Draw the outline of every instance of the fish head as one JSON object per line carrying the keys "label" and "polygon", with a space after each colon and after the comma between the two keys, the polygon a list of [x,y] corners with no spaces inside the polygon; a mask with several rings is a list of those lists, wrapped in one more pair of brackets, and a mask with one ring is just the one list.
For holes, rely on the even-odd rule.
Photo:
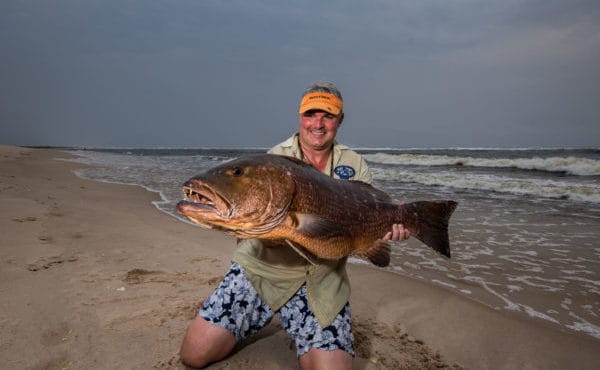
{"label": "fish head", "polygon": [[275,163],[271,163],[271,156],[258,156],[234,160],[215,167],[198,176],[193,177],[184,184],[182,189],[187,199],[180,202],[177,206],[178,212],[194,222],[203,226],[227,231],[239,237],[256,237],[264,234],[282,222],[286,215],[294,193],[295,186],[293,180],[285,166],[280,166]]}

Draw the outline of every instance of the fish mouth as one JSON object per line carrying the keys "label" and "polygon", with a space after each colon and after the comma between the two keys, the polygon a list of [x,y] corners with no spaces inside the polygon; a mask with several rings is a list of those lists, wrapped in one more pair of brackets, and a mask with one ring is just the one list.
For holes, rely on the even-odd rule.
{"label": "fish mouth", "polygon": [[206,184],[202,184],[192,181],[188,181],[182,188],[183,193],[187,199],[180,201],[177,205],[178,212],[195,222],[209,226],[204,221],[213,221],[217,219],[225,220],[231,218],[232,211],[230,203],[221,195],[216,191]]}

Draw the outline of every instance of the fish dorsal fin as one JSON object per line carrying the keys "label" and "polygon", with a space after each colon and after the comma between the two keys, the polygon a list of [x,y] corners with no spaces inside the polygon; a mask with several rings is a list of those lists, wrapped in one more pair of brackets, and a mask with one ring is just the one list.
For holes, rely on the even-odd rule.
{"label": "fish dorsal fin", "polygon": [[379,267],[385,267],[389,265],[390,259],[390,247],[389,243],[380,239],[380,240],[375,241],[374,245],[366,251],[355,254],[355,256],[367,259],[375,265]]}
{"label": "fish dorsal fin", "polygon": [[315,214],[292,212],[291,211],[289,215],[292,220],[292,224],[294,225],[297,232],[309,238],[328,238],[346,236],[348,231],[335,222]]}
{"label": "fish dorsal fin", "polygon": [[316,265],[318,262],[318,257],[317,257],[309,251],[300,245],[291,241],[287,239],[285,239],[285,240],[290,247],[302,257],[306,260],[313,265]]}
{"label": "fish dorsal fin", "polygon": [[388,194],[381,190],[376,188],[370,184],[360,181],[349,181],[355,186],[360,187],[364,190],[368,192],[373,196],[376,201],[383,202],[392,202],[391,198]]}

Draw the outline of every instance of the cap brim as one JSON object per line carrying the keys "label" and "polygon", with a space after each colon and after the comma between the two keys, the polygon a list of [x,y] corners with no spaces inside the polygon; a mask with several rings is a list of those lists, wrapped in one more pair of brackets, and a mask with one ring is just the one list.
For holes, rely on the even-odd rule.
{"label": "cap brim", "polygon": [[311,102],[300,107],[299,111],[297,112],[301,114],[311,110],[321,110],[333,114],[337,116],[341,113],[341,109],[338,107],[329,104],[318,102]]}

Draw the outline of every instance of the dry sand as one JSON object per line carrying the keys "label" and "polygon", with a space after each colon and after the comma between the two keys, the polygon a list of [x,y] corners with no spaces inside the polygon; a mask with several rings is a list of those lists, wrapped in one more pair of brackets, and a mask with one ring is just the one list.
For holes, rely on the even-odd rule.
{"label": "dry sand", "polygon": [[[0,359],[3,369],[185,369],[178,358],[178,350],[185,328],[194,315],[197,301],[212,291],[228,267],[235,245],[233,238],[186,224],[158,211],[151,203],[158,196],[139,187],[99,183],[78,178],[72,173],[79,165],[53,159],[69,155],[58,151],[0,146]],[[502,369],[592,369],[600,365],[600,341],[587,336],[566,332],[539,320],[527,320],[498,312],[437,287],[365,266],[349,266],[353,290],[351,301],[357,350],[355,369],[435,369],[439,368]],[[257,337],[241,344],[232,356],[209,367],[216,369],[298,369],[292,344],[275,320]]]}

